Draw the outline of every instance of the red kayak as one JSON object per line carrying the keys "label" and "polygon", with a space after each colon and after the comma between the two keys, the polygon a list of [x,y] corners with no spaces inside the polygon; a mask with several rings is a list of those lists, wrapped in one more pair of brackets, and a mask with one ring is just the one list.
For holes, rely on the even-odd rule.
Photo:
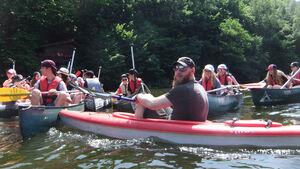
{"label": "red kayak", "polygon": [[157,138],[161,141],[178,144],[202,145],[225,146],[245,146],[268,147],[289,147],[300,146],[300,125],[294,125],[284,126],[280,123],[272,122],[271,121],[267,122],[258,120],[231,120],[224,123],[187,121],[154,119],[136,119],[133,114],[120,112],[110,113],[83,112],[77,111],[63,110],[59,112],[61,120],[66,126],[111,137],[123,139],[136,139],[152,137]]}

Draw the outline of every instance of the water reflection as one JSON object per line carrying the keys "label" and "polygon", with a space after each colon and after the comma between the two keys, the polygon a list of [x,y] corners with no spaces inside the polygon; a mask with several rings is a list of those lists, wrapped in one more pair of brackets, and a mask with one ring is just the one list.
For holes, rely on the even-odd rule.
{"label": "water reflection", "polygon": [[[79,131],[63,127],[61,128],[52,128],[46,133],[42,133],[23,141],[20,133],[17,119],[0,119],[0,168],[86,168],[294,168],[298,167],[300,159],[300,149],[296,148],[265,149],[261,148],[245,147],[190,146],[176,145],[158,142],[153,138],[134,140],[121,140]],[[244,106],[238,111],[217,116],[209,119],[215,121],[222,121],[229,120],[233,118],[246,119],[259,119],[277,121],[286,124],[299,124],[300,112],[300,104],[296,104],[281,106],[254,108],[250,96],[244,100]]]}

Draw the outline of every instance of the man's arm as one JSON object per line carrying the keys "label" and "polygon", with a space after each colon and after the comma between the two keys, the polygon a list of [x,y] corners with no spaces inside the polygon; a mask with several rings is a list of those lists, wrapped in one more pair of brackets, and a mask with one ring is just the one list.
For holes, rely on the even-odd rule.
{"label": "man's arm", "polygon": [[165,95],[162,95],[158,97],[155,97],[150,94],[138,94],[136,97],[137,103],[141,104],[145,107],[152,110],[156,110],[172,106],[172,104],[167,98]]}

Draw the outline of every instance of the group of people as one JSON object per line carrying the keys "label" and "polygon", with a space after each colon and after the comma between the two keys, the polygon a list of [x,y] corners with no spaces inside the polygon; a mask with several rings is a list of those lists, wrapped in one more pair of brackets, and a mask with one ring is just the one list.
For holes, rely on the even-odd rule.
{"label": "group of people", "polygon": [[131,69],[126,73],[121,75],[121,82],[118,88],[115,93],[117,95],[129,96],[137,92],[140,87],[141,87],[142,83],[143,82],[141,78],[137,77],[138,73],[136,69]]}
{"label": "group of people", "polygon": [[291,71],[290,76],[286,75],[283,71],[279,70],[275,64],[270,64],[267,69],[268,72],[267,73],[266,78],[262,81],[265,82],[266,84],[265,88],[266,87],[272,89],[288,88],[299,88],[300,86],[300,74],[299,67],[300,67],[299,63],[295,61],[290,64]]}
{"label": "group of people", "polygon": [[[172,83],[172,88],[169,92],[157,97],[144,93],[139,93],[134,96],[136,105],[135,114],[135,118],[144,118],[148,117],[157,118],[165,118],[173,120],[204,121],[207,119],[208,107],[208,101],[207,92],[214,89],[221,88],[222,85],[239,85],[234,76],[229,73],[226,64],[220,64],[217,68],[216,74],[213,65],[209,64],[205,66],[202,72],[202,77],[198,82],[195,78],[195,63],[190,57],[180,57],[177,61],[173,63],[173,67],[174,75]],[[103,87],[98,78],[95,78],[94,71],[84,70],[82,78],[69,73],[68,69],[62,67],[57,72],[56,64],[51,60],[45,60],[41,62],[40,75],[39,72],[35,72],[28,90],[32,91],[31,101],[32,105],[61,106],[66,106],[71,103],[79,103],[83,97],[80,93],[74,96],[67,91],[73,89],[68,87],[71,81],[76,85],[85,87],[93,91],[104,92]],[[278,67],[274,64],[269,65],[267,69],[268,71],[265,81],[268,88],[280,88],[283,84],[284,78],[291,79],[287,85],[288,88],[300,86],[300,74],[298,62],[291,62],[291,73],[292,79],[276,68]],[[138,72],[134,69],[130,69],[128,73],[121,75],[121,82],[115,94],[120,95],[129,96],[136,93],[139,88],[142,84],[142,79],[137,77]],[[7,71],[8,80],[3,83],[3,87],[19,87],[18,85],[23,84],[21,75],[18,75],[15,70],[11,69]],[[215,94],[221,94],[218,90]],[[167,108],[167,111],[160,111]]]}

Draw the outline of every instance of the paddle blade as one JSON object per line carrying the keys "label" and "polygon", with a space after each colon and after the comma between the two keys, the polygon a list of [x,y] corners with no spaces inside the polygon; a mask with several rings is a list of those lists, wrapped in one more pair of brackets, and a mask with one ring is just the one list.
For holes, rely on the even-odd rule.
{"label": "paddle blade", "polygon": [[31,94],[27,91],[23,89],[19,88],[0,88],[0,102],[7,102],[14,101],[25,98],[29,95]]}

